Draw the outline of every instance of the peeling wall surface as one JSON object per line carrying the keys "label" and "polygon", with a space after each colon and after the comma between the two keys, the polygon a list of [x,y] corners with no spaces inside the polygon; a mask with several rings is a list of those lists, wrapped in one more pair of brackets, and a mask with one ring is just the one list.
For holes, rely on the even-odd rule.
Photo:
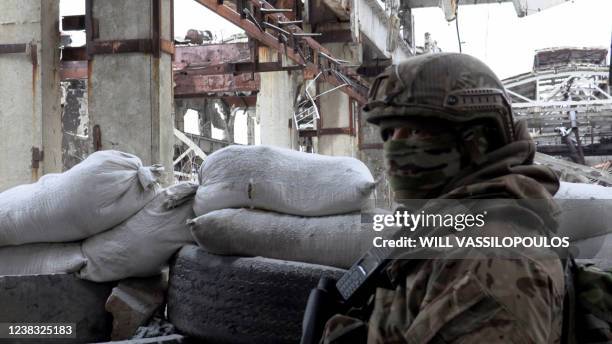
{"label": "peeling wall surface", "polygon": [[87,80],[69,80],[62,82],[62,130],[63,134],[62,141],[62,161],[63,171],[70,169],[88,156],[90,152],[89,135],[89,121],[87,99]]}

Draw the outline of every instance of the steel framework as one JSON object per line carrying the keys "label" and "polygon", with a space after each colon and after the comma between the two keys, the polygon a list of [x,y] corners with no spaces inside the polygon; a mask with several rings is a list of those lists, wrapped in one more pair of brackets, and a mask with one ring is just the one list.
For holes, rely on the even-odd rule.
{"label": "steel framework", "polygon": [[[610,94],[608,77],[609,71],[607,66],[584,65],[570,65],[549,69],[539,70],[504,80],[504,84],[513,101],[512,106],[517,119],[526,119],[532,131],[532,135],[539,145],[567,144],[567,137],[580,148],[581,144],[595,144],[604,143],[612,137],[612,98]],[[575,138],[569,137],[571,133],[575,133]]]}

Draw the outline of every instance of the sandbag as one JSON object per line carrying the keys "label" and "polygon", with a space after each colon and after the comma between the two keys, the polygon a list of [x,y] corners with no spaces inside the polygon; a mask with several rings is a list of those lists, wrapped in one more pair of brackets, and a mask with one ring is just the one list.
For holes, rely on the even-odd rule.
{"label": "sandbag", "polygon": [[560,184],[559,190],[555,193],[554,198],[557,199],[608,199],[612,200],[612,187],[609,187],[598,185],[582,183],[575,183],[565,182],[561,181]]}
{"label": "sandbag", "polygon": [[4,247],[0,248],[0,275],[36,275],[47,274],[70,273],[80,270],[85,265],[86,260],[81,251],[81,243],[55,244],[31,244],[18,246]]}
{"label": "sandbag", "polygon": [[222,255],[257,256],[325,265],[342,268],[350,267],[357,259],[371,247],[373,238],[382,235],[372,230],[372,224],[361,224],[361,217],[360,213],[322,217],[302,217],[249,209],[223,209],[206,214],[189,221],[193,236],[200,247],[211,253]]}
{"label": "sandbag", "polygon": [[359,160],[348,157],[334,157],[300,152],[268,146],[243,146],[233,145],[220,150],[207,157],[199,172],[200,183],[193,209],[198,216],[216,210],[230,208],[259,208],[289,214],[305,216],[321,216],[347,213],[359,211],[367,205],[369,197],[375,185],[372,175],[366,166]]}
{"label": "sandbag", "polygon": [[80,240],[114,227],[144,207],[155,196],[157,175],[161,167],[143,167],[140,159],[133,155],[116,151],[100,151],[92,154],[85,160],[64,173],[44,175],[37,183],[17,186],[0,194],[0,246],[47,242],[68,242]]}
{"label": "sandbag", "polygon": [[115,228],[85,240],[82,245],[82,250],[87,260],[87,265],[80,270],[79,277],[96,282],[112,281],[130,277],[145,277],[158,274],[173,254],[183,246],[194,242],[186,222],[193,217],[193,200],[198,184],[185,182],[177,184],[162,190],[155,198],[136,214]]}
{"label": "sandbag", "polygon": [[554,197],[561,209],[559,216],[559,226],[557,232],[559,236],[567,236],[573,242],[593,237],[605,235],[612,232],[612,192],[612,188],[603,186],[590,184],[561,182],[560,187]]}

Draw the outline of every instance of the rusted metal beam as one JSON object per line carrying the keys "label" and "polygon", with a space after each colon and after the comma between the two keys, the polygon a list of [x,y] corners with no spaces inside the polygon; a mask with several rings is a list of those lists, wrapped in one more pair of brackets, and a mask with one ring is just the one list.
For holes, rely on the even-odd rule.
{"label": "rusted metal beam", "polygon": [[316,40],[320,43],[331,43],[340,42],[344,43],[348,42],[352,42],[353,38],[350,30],[335,30],[333,31],[327,31],[323,32],[321,37]]}
{"label": "rusted metal beam", "polygon": [[317,135],[317,130],[313,130],[310,129],[306,130],[300,130],[299,133],[299,137],[316,137]]}
{"label": "rusted metal beam", "polygon": [[340,128],[322,128],[318,129],[318,136],[331,135],[337,135],[341,134],[352,135],[352,131],[350,127],[344,127]]}
{"label": "rusted metal beam", "polygon": [[[365,103],[367,99],[367,91],[370,85],[353,71],[347,68],[340,66],[334,66],[335,69],[349,78],[356,85],[350,85],[341,89],[345,93],[356,100],[360,103]],[[305,33],[299,26],[287,26],[286,30],[291,31],[294,36],[304,34],[307,36],[298,37],[303,41],[313,50],[314,58],[313,63],[317,65],[317,70],[321,67],[321,63],[319,60],[319,56],[321,53],[335,59],[332,53],[313,38],[308,36],[310,33]],[[251,0],[252,7],[260,9],[264,8],[274,8],[273,6],[264,0]],[[276,23],[291,20],[282,14],[276,14],[267,17]],[[325,80],[336,87],[344,83],[333,80]]]}
{"label": "rusted metal beam", "polygon": [[212,75],[231,74],[254,73],[268,72],[283,71],[300,70],[304,67],[298,66],[287,66],[283,67],[280,63],[276,62],[255,63],[248,62],[244,63],[224,63],[195,68],[176,69],[175,74],[194,75]]}
{"label": "rusted metal beam", "polygon": [[70,31],[85,30],[86,20],[86,16],[84,15],[75,15],[71,16],[63,16],[62,19],[62,29],[65,31]]}
{"label": "rusted metal beam", "polygon": [[87,51],[86,47],[82,46],[84,47],[65,47],[60,51],[62,51],[62,55],[61,60],[64,61],[82,61],[87,60]]}
{"label": "rusted metal beam", "polygon": [[88,72],[87,61],[62,61],[60,65],[60,76],[61,80],[78,79],[88,79]]}
{"label": "rusted metal beam", "polygon": [[312,137],[330,135],[340,135],[338,134],[354,135],[352,128],[348,127],[344,127],[340,128],[321,128],[317,130],[303,130],[299,131],[299,137]]}
{"label": "rusted metal beam", "polygon": [[258,92],[260,87],[260,79],[258,74],[253,75],[249,74],[242,74],[234,76],[230,74],[220,75],[209,75],[205,76],[199,75],[189,75],[175,74],[174,78],[175,84],[175,95],[201,95],[213,93],[235,93]]}
{"label": "rusted metal beam", "polygon": [[226,43],[224,44],[210,44],[198,46],[176,46],[174,68],[177,69],[182,69],[190,67],[205,67],[211,65],[233,62],[252,61],[249,43]]}
{"label": "rusted metal beam", "polygon": [[0,54],[11,54],[22,53],[26,53],[27,51],[28,44],[0,44]]}
{"label": "rusted metal beam", "polygon": [[[89,49],[86,47],[66,47],[62,49],[62,61],[78,61],[87,60],[88,55],[86,51],[90,50],[90,55],[101,54],[141,53],[154,53],[154,40],[148,39],[129,39],[125,40],[92,41]],[[160,39],[160,51],[173,55],[175,51],[174,43],[164,39]]]}
{"label": "rusted metal beam", "polygon": [[0,54],[18,54],[23,53],[29,55],[33,66],[35,66],[38,64],[37,49],[37,45],[32,43],[20,43],[16,44],[0,44]]}
{"label": "rusted metal beam", "polygon": [[[221,4],[214,0],[194,0],[197,2],[215,12],[233,24],[242,28],[250,36],[258,40],[267,46],[278,50],[282,50],[281,44],[279,43],[278,38],[267,32],[261,30],[251,21],[247,19],[243,19],[239,14],[230,8]],[[287,50],[287,57],[300,64],[304,62],[299,55],[291,50]]]}
{"label": "rusted metal beam", "polygon": [[[319,58],[319,52],[323,52],[329,56],[333,56],[327,49],[322,46],[311,37],[300,37],[300,40],[306,42],[313,51],[314,58],[313,61],[305,61],[299,53],[297,49],[287,49],[285,44],[279,42],[279,38],[265,31],[261,31],[256,24],[249,20],[242,18],[240,14],[228,7],[221,4],[215,0],[193,0],[208,8],[232,23],[244,29],[247,34],[267,46],[285,54],[290,59],[297,63],[306,65],[306,71],[316,75],[320,71]],[[337,69],[351,79],[352,84],[340,90],[361,103],[365,103],[367,96],[367,92],[368,84],[354,73],[348,69],[336,66]],[[264,0],[251,0],[251,3],[254,8],[261,11],[262,9],[272,10],[275,8]],[[279,21],[289,21],[289,18],[279,13],[267,16],[275,23]],[[295,26],[284,26],[290,33],[304,33],[301,29]],[[328,78],[325,80],[336,87],[345,83],[334,78]]]}

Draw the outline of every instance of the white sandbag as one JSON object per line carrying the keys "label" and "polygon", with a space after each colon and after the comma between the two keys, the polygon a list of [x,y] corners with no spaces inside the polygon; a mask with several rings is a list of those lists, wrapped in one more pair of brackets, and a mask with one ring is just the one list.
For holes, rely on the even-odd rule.
{"label": "white sandbag", "polygon": [[208,252],[223,255],[257,256],[326,265],[342,268],[348,268],[364,253],[372,247],[372,239],[382,234],[373,230],[371,224],[361,224],[361,217],[360,213],[322,217],[302,217],[249,209],[223,209],[206,214],[189,221],[193,235],[197,243]]}
{"label": "white sandbag", "polygon": [[67,244],[31,244],[19,246],[4,247],[0,248],[0,275],[32,275],[45,274],[72,273],[81,269],[85,265],[86,260],[81,251],[81,247],[80,243],[69,243]]}
{"label": "white sandbag", "polygon": [[44,175],[37,183],[17,186],[0,194],[0,246],[42,242],[68,242],[80,240],[114,227],[137,212],[155,196],[156,174],[160,167],[143,167],[140,159],[133,155],[116,151],[100,151],[92,154],[85,160],[64,173]]}
{"label": "white sandbag", "polygon": [[612,233],[612,187],[581,183],[560,182],[560,187],[554,197],[561,209],[559,216],[559,226],[557,232],[559,236],[568,236],[572,242],[583,240]]}
{"label": "white sandbag", "polygon": [[582,183],[578,183],[560,182],[560,187],[554,196],[555,199],[612,199],[612,187]]}
{"label": "white sandbag", "polygon": [[233,145],[220,150],[210,155],[200,169],[200,187],[197,194],[194,209],[196,215],[202,215],[215,210],[239,207],[264,209],[289,214],[307,216],[321,216],[348,213],[361,210],[366,204],[375,184],[371,173],[361,161],[348,157],[334,157],[300,152],[268,146],[243,146]]}
{"label": "white sandbag", "polygon": [[85,240],[82,245],[83,252],[87,260],[87,264],[79,273],[79,277],[96,282],[112,281],[130,277],[144,277],[158,274],[173,254],[183,246],[194,242],[186,222],[193,217],[193,199],[198,186],[194,183],[179,183],[163,190],[148,204],[136,214],[115,228]]}

